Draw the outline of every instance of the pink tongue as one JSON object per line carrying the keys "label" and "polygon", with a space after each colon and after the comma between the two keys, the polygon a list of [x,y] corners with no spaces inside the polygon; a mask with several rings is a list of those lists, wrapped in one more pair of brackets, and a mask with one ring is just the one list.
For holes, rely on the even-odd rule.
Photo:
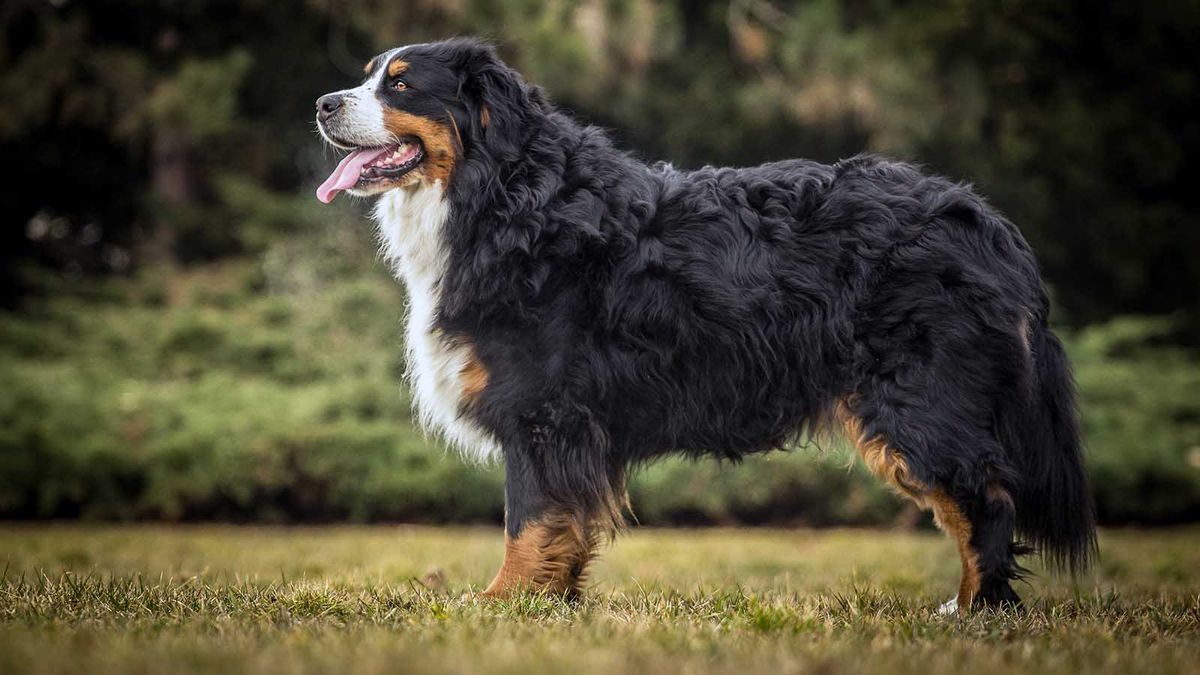
{"label": "pink tongue", "polygon": [[359,149],[352,152],[342,159],[331,175],[317,188],[316,195],[320,201],[327,204],[331,202],[338,192],[353,188],[359,180],[363,167],[390,150],[389,146],[379,148]]}

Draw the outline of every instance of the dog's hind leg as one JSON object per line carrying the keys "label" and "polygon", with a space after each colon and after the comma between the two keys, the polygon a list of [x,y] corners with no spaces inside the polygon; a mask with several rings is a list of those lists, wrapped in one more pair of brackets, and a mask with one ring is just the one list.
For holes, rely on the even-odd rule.
{"label": "dog's hind leg", "polygon": [[[918,505],[933,512],[936,524],[954,540],[961,559],[961,579],[956,597],[942,607],[944,611],[1020,603],[1009,582],[1018,577],[1020,570],[1014,559],[1018,549],[1013,543],[1014,514],[1013,501],[999,479],[988,479],[989,469],[978,458],[985,453],[975,453],[973,444],[995,443],[981,430],[975,439],[959,430],[957,437],[938,436],[939,425],[932,423],[919,408],[881,405],[878,401],[854,395],[838,406],[838,417],[869,468]],[[943,453],[939,462],[931,453]]]}
{"label": "dog's hind leg", "polygon": [[938,526],[955,540],[962,562],[962,575],[958,592],[952,603],[943,606],[945,610],[955,611],[965,608],[994,607],[1006,605],[1018,606],[1021,600],[1009,583],[1020,576],[1021,570],[1015,559],[1019,547],[1013,543],[1014,514],[1013,503],[1007,491],[993,483],[983,494],[964,498],[952,496],[943,490],[935,489],[928,500]]}

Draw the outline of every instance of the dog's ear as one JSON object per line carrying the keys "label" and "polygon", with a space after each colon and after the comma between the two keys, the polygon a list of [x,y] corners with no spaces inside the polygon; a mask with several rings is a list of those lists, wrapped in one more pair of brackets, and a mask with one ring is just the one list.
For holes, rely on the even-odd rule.
{"label": "dog's ear", "polygon": [[459,94],[468,114],[467,122],[472,140],[480,144],[498,160],[515,160],[521,151],[524,127],[537,109],[531,94],[531,88],[524,82],[519,74],[502,62],[491,45],[480,41],[462,41],[457,67],[459,76]]}

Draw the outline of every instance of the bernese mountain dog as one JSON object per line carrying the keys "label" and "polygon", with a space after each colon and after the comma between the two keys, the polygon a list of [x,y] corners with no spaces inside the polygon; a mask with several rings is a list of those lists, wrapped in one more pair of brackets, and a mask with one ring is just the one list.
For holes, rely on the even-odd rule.
{"label": "bernese mountain dog", "polygon": [[409,292],[406,347],[419,418],[469,457],[505,463],[505,552],[502,567],[483,593],[502,597],[522,588],[577,595],[598,544],[619,529],[629,512],[624,482],[632,469],[671,453],[733,459],[789,446],[796,438],[836,430],[847,434],[871,470],[933,515],[961,554],[961,584],[946,611],[1020,602],[1010,583],[1025,572],[1016,559],[1036,548],[1052,568],[1078,572],[1095,556],[1094,516],[1081,451],[1071,375],[1062,346],[1047,324],[1049,306],[1033,253],[1017,228],[964,184],[925,174],[908,164],[863,155],[831,165],[797,159],[744,168],[679,170],[666,163],[648,165],[615,147],[602,129],[578,123],[499,59],[491,45],[471,38],[393,48],[367,62],[361,85],[319,97],[316,122],[325,141],[348,153],[316,193],[326,203],[340,193],[379,197],[374,208],[383,254]]}

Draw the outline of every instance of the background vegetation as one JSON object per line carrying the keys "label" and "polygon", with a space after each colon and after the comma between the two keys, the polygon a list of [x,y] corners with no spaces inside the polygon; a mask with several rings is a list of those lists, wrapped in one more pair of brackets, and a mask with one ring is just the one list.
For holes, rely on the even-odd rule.
{"label": "background vegetation", "polygon": [[[936,170],[973,182],[1023,228],[1043,262],[1077,371],[1100,515],[1108,523],[1161,523],[1200,520],[1200,222],[1200,120],[1194,115],[1200,80],[1200,3],[843,0],[714,2],[454,0],[270,3],[253,0],[15,1],[0,6],[0,149],[9,164],[0,219],[0,516],[23,518],[490,521],[500,519],[500,472],[463,465],[411,428],[400,341],[403,294],[376,261],[370,228],[357,205],[319,206],[310,193],[336,160],[312,135],[312,100],[356,79],[364,59],[389,46],[468,32],[496,38],[506,58],[582,118],[609,127],[625,148],[679,165],[746,164],[796,155],[831,161],[867,149],[917,160]],[[843,448],[814,446],[730,466],[668,462],[650,468],[632,485],[635,509],[643,523],[913,523],[918,517],[854,467]]]}

